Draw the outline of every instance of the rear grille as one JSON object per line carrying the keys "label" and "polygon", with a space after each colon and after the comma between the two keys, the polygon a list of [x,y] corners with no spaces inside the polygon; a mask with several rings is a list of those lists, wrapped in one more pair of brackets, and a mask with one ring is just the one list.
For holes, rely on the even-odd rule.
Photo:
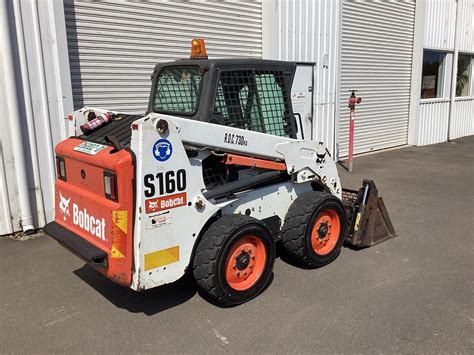
{"label": "rear grille", "polygon": [[119,114],[117,119],[110,123],[100,128],[88,135],[83,135],[78,137],[85,140],[92,141],[104,144],[109,145],[105,140],[105,136],[113,136],[118,140],[122,147],[129,147],[131,139],[131,124],[138,119],[144,117],[144,115],[133,115]]}

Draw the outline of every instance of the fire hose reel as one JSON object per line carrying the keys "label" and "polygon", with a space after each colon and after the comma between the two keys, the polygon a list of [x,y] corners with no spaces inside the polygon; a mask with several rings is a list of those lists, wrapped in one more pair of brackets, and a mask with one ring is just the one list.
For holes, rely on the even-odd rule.
{"label": "fire hose reel", "polygon": [[348,106],[351,110],[355,110],[355,108],[356,104],[360,104],[362,102],[362,98],[360,97],[356,97],[355,92],[359,91],[357,90],[349,90],[350,93],[351,91],[351,95],[349,99]]}

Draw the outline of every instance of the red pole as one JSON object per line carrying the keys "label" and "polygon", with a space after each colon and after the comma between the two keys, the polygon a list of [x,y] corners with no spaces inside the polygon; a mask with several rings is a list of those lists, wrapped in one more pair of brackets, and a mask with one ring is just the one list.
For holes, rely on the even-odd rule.
{"label": "red pole", "polygon": [[353,162],[353,150],[354,130],[354,125],[355,127],[354,120],[354,108],[351,107],[350,112],[350,122],[349,141],[349,163],[348,161],[349,172],[352,172]]}
{"label": "red pole", "polygon": [[353,162],[353,150],[354,140],[355,120],[354,122],[355,105],[361,103],[361,99],[360,97],[356,97],[355,92],[355,90],[351,90],[351,95],[349,99],[348,106],[350,109],[350,120],[349,143],[349,155],[348,168],[349,172],[352,172]]}

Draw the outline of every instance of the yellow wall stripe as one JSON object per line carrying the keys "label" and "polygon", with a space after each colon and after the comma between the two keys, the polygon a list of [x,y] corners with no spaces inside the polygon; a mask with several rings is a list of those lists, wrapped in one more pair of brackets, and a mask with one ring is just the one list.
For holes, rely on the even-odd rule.
{"label": "yellow wall stripe", "polygon": [[179,246],[176,246],[157,251],[150,253],[144,255],[145,262],[144,263],[144,269],[145,271],[179,261]]}

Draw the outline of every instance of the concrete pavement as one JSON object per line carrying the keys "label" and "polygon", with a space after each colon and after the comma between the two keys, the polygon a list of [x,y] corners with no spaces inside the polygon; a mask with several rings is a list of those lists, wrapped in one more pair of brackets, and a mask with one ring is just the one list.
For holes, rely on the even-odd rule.
{"label": "concrete pavement", "polygon": [[374,179],[387,207],[399,236],[372,248],[356,251],[344,248],[336,262],[317,270],[299,269],[278,259],[275,264],[273,283],[262,295],[248,303],[232,309],[222,309],[208,303],[197,294],[192,279],[183,279],[176,283],[141,293],[137,293],[115,285],[95,272],[47,236],[24,242],[0,237],[0,353],[102,352],[207,353],[213,352],[274,353],[474,353],[474,136],[454,142],[425,147],[411,147],[355,158],[354,173],[350,175],[340,168],[343,186],[357,188],[364,177]]}

